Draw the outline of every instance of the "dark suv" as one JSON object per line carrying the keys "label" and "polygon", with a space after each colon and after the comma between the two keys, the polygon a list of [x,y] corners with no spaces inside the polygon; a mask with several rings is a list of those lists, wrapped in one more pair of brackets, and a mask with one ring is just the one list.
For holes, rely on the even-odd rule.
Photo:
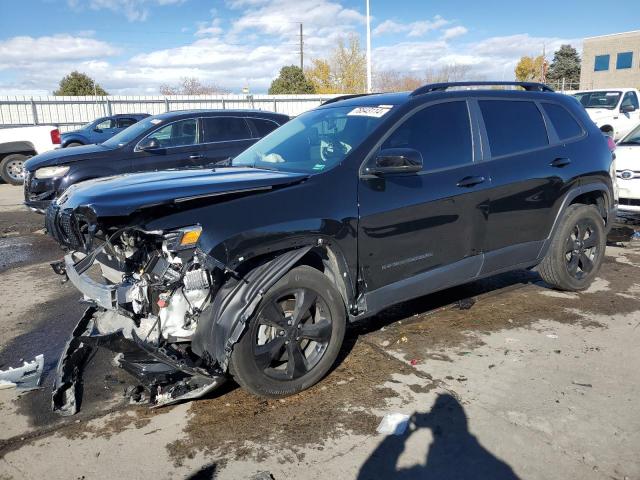
{"label": "dark suv", "polygon": [[[229,166],[213,170],[146,173],[84,183],[68,190],[47,212],[47,231],[71,251],[57,267],[93,303],[79,323],[59,365],[53,406],[67,413],[75,412],[75,389],[82,366],[97,344],[125,353],[117,358],[122,367],[144,379],[156,404],[196,397],[216,387],[229,374],[248,391],[267,398],[288,395],[309,387],[325,376],[341,348],[346,322],[370,316],[395,303],[508,270],[537,267],[543,279],[553,287],[570,291],[586,289],[597,273],[604,256],[606,232],[615,215],[611,152],[604,137],[576,101],[539,84],[518,83],[519,90],[470,89],[485,84],[429,84],[410,93],[362,95],[336,99],[297,117],[236,157]],[[102,283],[90,272],[94,267],[102,271]]]}
{"label": "dark suv", "polygon": [[171,112],[148,117],[130,126],[101,144],[55,150],[32,157],[24,165],[25,176],[24,185],[26,206],[41,212],[70,185],[89,179],[133,172],[179,168],[200,167],[226,161],[235,156],[264,136],[289,120],[288,116],[271,112],[244,110],[193,110]]}

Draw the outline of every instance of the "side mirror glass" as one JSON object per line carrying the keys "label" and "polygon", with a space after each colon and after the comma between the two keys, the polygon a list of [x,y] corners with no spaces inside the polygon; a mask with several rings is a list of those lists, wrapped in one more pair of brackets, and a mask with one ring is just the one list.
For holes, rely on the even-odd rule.
{"label": "side mirror glass", "polygon": [[367,173],[374,175],[404,174],[411,173],[415,173],[421,171],[423,167],[423,159],[421,153],[417,150],[409,148],[391,148],[381,150],[375,157],[374,165],[366,169]]}
{"label": "side mirror glass", "polygon": [[101,129],[97,127],[96,127],[92,130],[97,133],[102,133],[102,129]]}
{"label": "side mirror glass", "polygon": [[630,113],[635,111],[636,109],[634,105],[633,105],[627,104],[629,105],[625,105],[621,106],[620,111],[622,113]]}
{"label": "side mirror glass", "polygon": [[138,149],[144,151],[151,151],[161,149],[160,144],[158,140],[154,138],[148,138],[144,140],[138,145]]}

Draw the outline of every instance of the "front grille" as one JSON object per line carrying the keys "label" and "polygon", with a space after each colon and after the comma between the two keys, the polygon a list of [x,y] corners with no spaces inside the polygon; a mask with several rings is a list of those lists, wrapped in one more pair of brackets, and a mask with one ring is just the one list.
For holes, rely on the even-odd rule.
{"label": "front grille", "polygon": [[30,185],[32,177],[32,173],[28,171],[25,171],[24,182],[23,187],[24,185],[24,196],[26,201],[30,201],[29,195]]}
{"label": "front grille", "polygon": [[45,213],[45,227],[48,233],[61,244],[77,250],[84,248],[84,239],[78,227],[78,222],[71,211],[61,210],[59,206],[55,204],[51,204],[47,209]]}
{"label": "front grille", "polygon": [[620,198],[619,199],[619,204],[621,205],[636,206],[640,206],[640,199]]}

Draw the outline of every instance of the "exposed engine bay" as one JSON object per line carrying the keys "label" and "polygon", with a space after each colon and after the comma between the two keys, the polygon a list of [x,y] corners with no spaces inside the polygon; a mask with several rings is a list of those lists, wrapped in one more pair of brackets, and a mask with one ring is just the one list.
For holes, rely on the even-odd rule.
{"label": "exposed engine bay", "polygon": [[113,233],[100,245],[88,253],[74,251],[65,256],[63,263],[54,266],[55,271],[65,274],[91,305],[76,328],[58,367],[58,376],[53,395],[53,408],[63,414],[74,414],[78,409],[77,389],[82,369],[93,348],[100,346],[118,352],[114,363],[143,380],[144,388],[133,389],[132,400],[148,400],[155,405],[167,404],[204,394],[224,381],[224,374],[214,362],[206,361],[191,351],[190,344],[203,311],[212,301],[227,271],[223,265],[195,248],[202,229],[196,226],[165,233],[144,231],[137,228],[124,228]]}
{"label": "exposed engine bay", "polygon": [[74,215],[67,225],[64,214],[51,207],[48,211],[48,231],[62,244],[73,248],[62,261],[51,264],[55,272],[66,277],[82,294],[89,307],[75,328],[58,363],[52,398],[52,409],[63,415],[73,415],[80,409],[83,371],[98,346],[116,352],[114,363],[139,379],[142,383],[130,389],[129,396],[133,402],[150,402],[153,407],[201,397],[221,385],[227,378],[228,365],[234,346],[243,334],[247,323],[267,290],[314,246],[305,244],[283,252],[275,252],[257,264],[246,266],[239,273],[197,247],[202,230],[199,225],[165,231],[149,231],[136,227],[112,228],[106,235],[96,226],[82,225]]}

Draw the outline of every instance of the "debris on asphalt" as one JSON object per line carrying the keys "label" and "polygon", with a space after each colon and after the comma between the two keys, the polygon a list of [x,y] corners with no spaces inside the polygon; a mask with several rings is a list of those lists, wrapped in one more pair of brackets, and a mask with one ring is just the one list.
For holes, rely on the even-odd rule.
{"label": "debris on asphalt", "polygon": [[385,415],[377,428],[377,433],[388,435],[401,435],[405,432],[409,422],[410,417],[407,415],[399,413],[391,413]]}
{"label": "debris on asphalt", "polygon": [[554,334],[547,334],[546,336],[549,338],[553,339],[557,339],[558,337],[558,335]]}
{"label": "debris on asphalt", "polygon": [[591,388],[593,387],[593,385],[589,383],[581,383],[574,381],[572,381],[572,384],[578,386],[586,387]]}
{"label": "debris on asphalt", "polygon": [[0,370],[0,389],[7,388],[16,388],[24,390],[31,390],[36,389],[40,386],[40,381],[44,366],[44,356],[41,354],[36,356],[34,360],[30,362],[25,361],[21,367],[9,368],[6,370]]}
{"label": "debris on asphalt", "polygon": [[419,362],[419,360],[417,359],[411,359],[410,362],[411,365],[414,366],[418,364]]}
{"label": "debris on asphalt", "polygon": [[270,472],[262,471],[264,472],[259,472],[249,478],[249,480],[275,480],[275,478]]}
{"label": "debris on asphalt", "polygon": [[461,310],[467,310],[471,308],[476,302],[477,301],[473,298],[464,298],[466,299],[461,299],[456,302],[456,307]]}

